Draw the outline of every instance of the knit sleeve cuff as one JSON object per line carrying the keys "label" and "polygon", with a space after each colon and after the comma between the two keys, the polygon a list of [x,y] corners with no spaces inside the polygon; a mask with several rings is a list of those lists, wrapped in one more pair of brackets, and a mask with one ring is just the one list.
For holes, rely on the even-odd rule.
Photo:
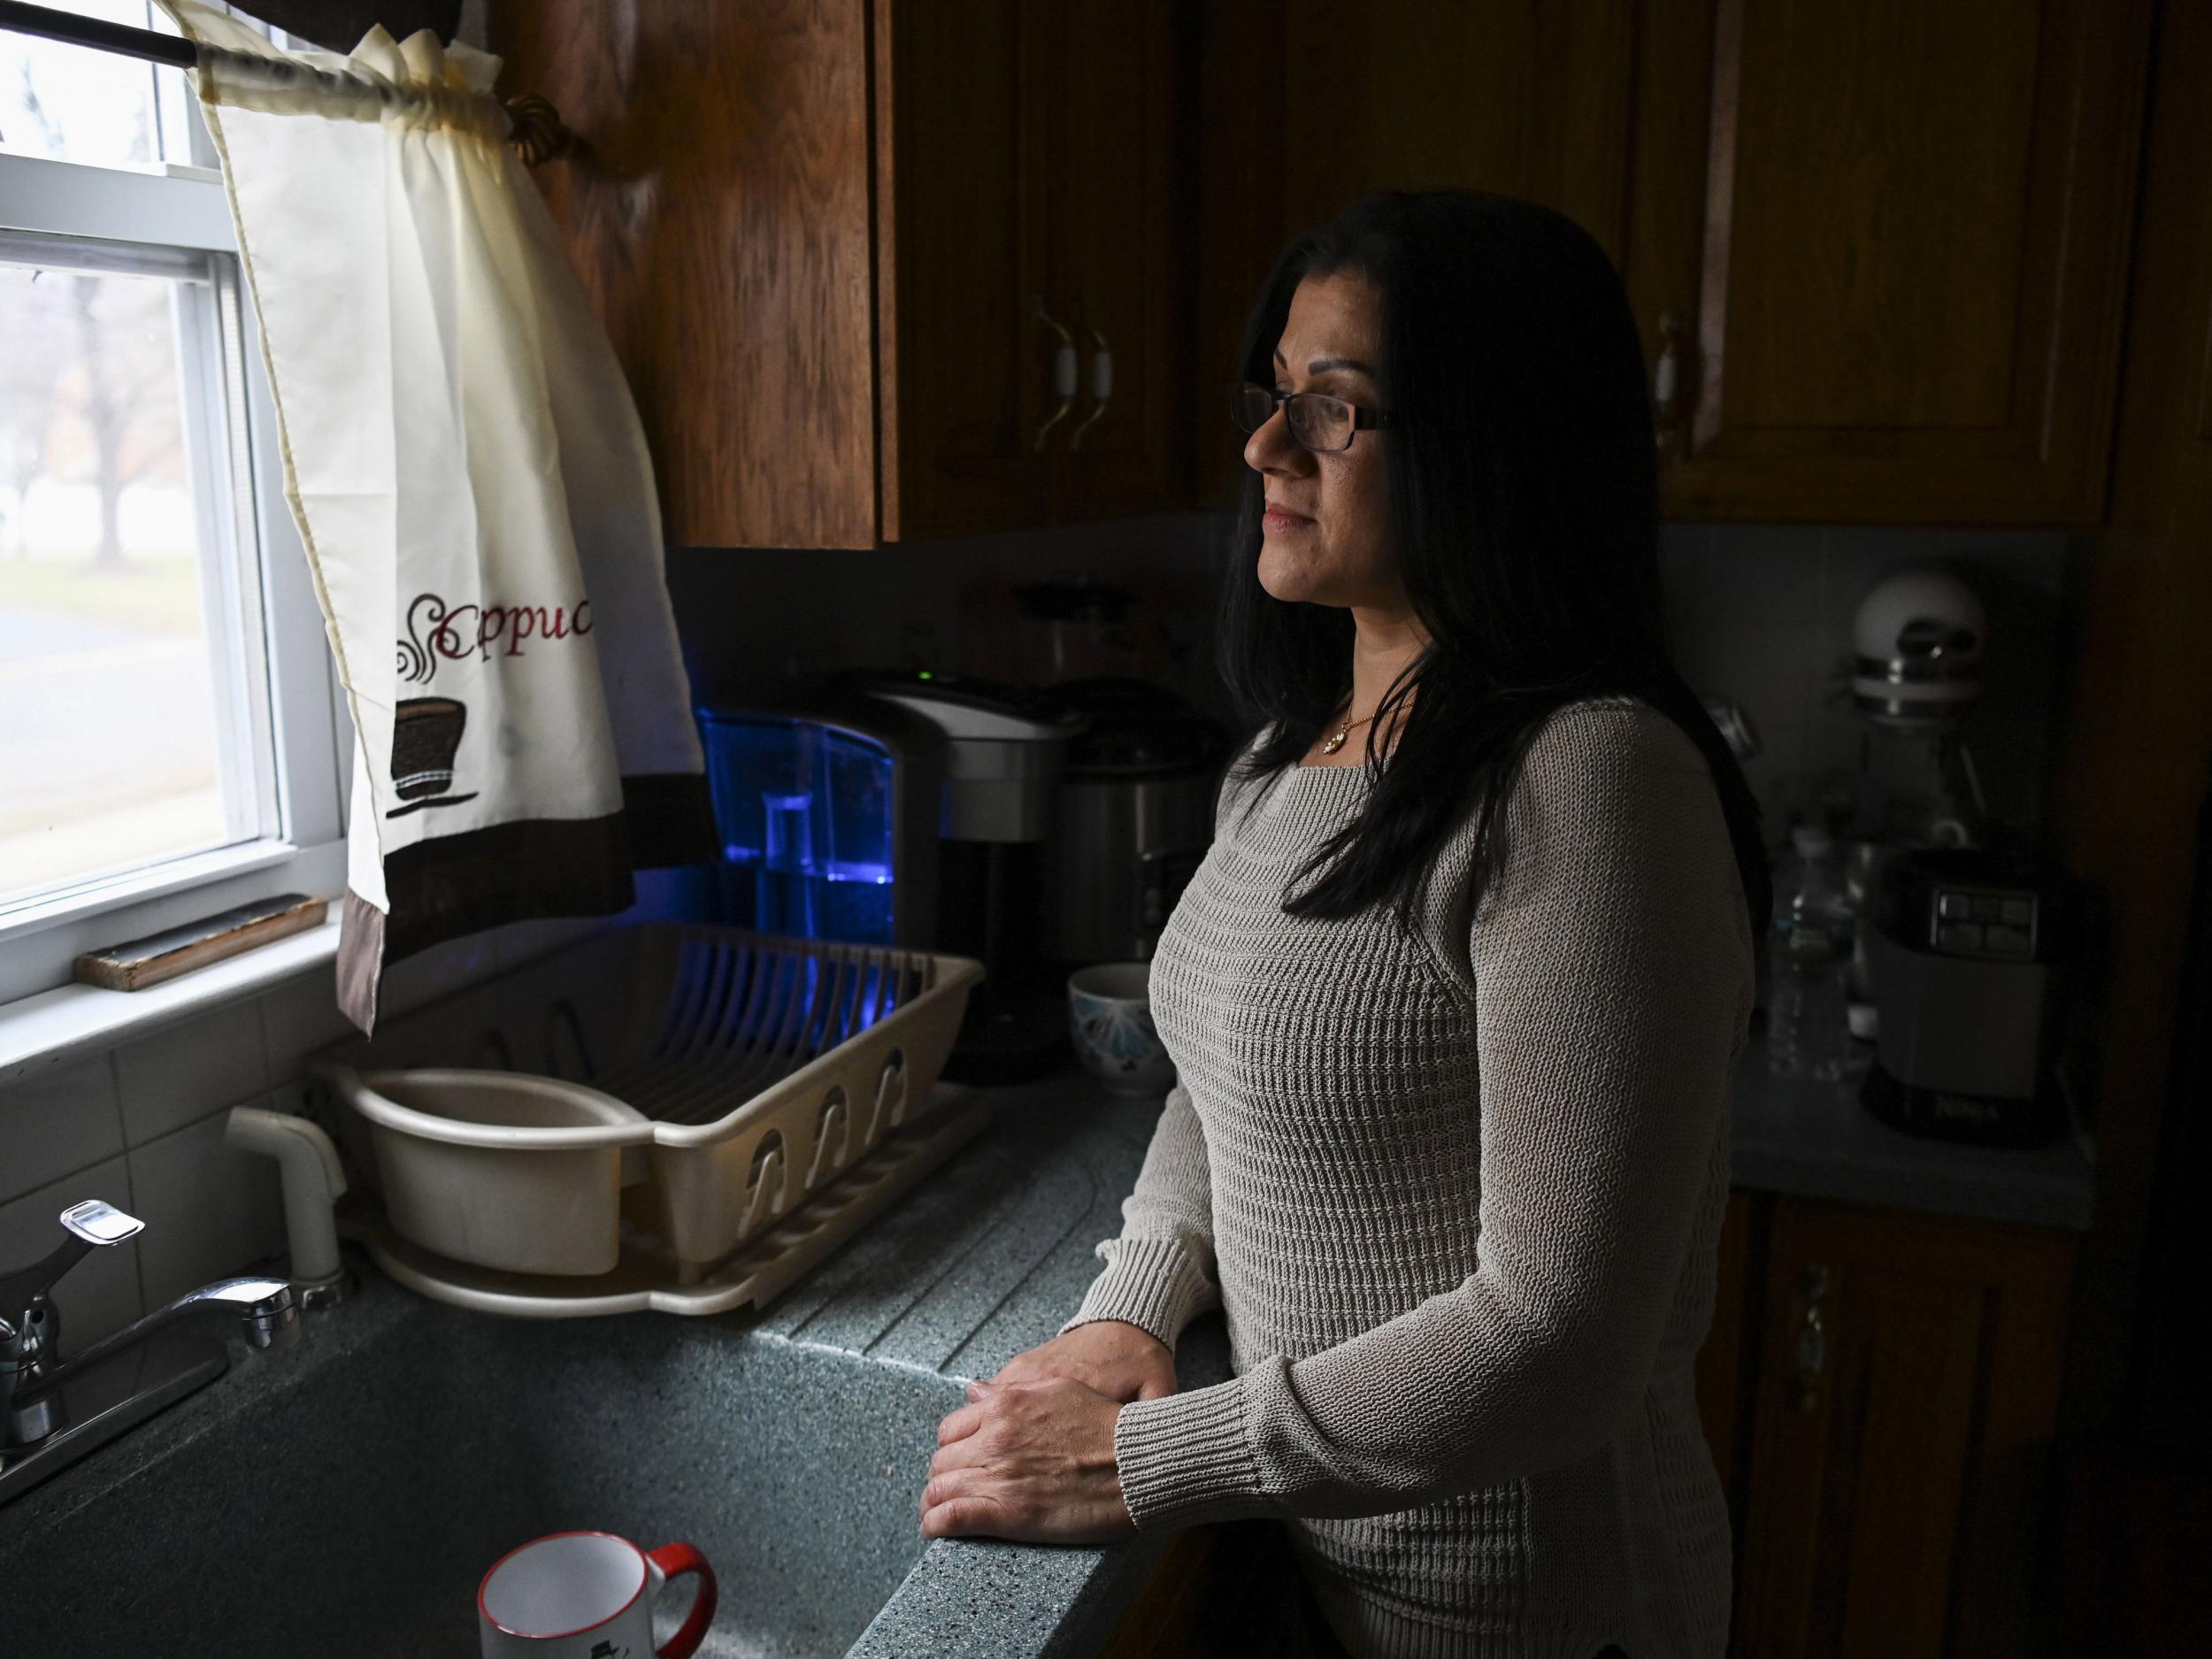
{"label": "knit sleeve cuff", "polygon": [[1061,1326],[1057,1335],[1087,1322],[1112,1319],[1140,1326],[1172,1349],[1184,1328],[1198,1315],[1218,1302],[1217,1289],[1182,1243],[1173,1238],[1127,1237],[1102,1241],[1097,1251],[1109,1263],[1091,1286],[1075,1315]]}
{"label": "knit sleeve cuff", "polygon": [[1220,1385],[1122,1405],[1115,1423],[1114,1445],[1118,1475],[1125,1504],[1140,1532],[1165,1531],[1199,1524],[1274,1514],[1277,1507],[1261,1492],[1257,1470],[1245,1427],[1245,1397],[1240,1379]]}

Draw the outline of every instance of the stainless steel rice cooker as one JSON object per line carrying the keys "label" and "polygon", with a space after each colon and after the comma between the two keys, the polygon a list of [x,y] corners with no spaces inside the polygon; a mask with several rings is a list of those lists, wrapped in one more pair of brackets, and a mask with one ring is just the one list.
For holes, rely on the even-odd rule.
{"label": "stainless steel rice cooker", "polygon": [[1106,677],[1061,683],[1053,690],[1089,718],[1089,726],[1069,744],[1051,839],[1046,848],[1042,956],[1069,966],[1102,962],[1149,960],[1171,912],[1210,843],[1220,772],[1230,749],[1226,731],[1170,689],[1135,680]]}

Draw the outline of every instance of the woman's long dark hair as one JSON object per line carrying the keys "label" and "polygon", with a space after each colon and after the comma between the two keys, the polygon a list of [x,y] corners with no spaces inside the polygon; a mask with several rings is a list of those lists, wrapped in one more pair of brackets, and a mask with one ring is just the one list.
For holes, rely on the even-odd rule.
{"label": "woman's long dark hair", "polygon": [[[1432,641],[1386,692],[1366,739],[1371,784],[1362,810],[1307,862],[1287,913],[1340,918],[1384,902],[1410,927],[1437,855],[1457,825],[1475,815],[1475,893],[1488,892],[1506,859],[1503,807],[1539,727],[1561,705],[1594,695],[1633,695],[1675,721],[1709,762],[1757,936],[1766,925],[1770,887],[1755,798],[1712,719],[1671,664],[1664,634],[1658,562],[1659,494],[1655,433],[1641,347],[1619,276],[1596,242],[1566,216],[1524,200],[1470,189],[1371,195],[1284,250],[1249,316],[1240,350],[1240,378],[1272,385],[1272,357],[1300,280],[1341,273],[1361,275],[1381,296],[1381,396],[1396,418],[1386,449],[1390,537],[1410,602]],[[1222,615],[1223,676],[1247,723],[1267,733],[1239,770],[1238,781],[1255,781],[1297,762],[1347,703],[1354,622],[1345,608],[1276,601],[1257,581],[1264,479],[1246,474]],[[1379,766],[1376,733],[1394,727],[1396,741],[1388,767]]]}

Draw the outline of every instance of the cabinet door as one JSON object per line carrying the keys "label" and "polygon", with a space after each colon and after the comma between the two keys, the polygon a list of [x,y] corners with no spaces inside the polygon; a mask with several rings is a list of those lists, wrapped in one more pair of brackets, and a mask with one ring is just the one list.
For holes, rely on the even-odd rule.
{"label": "cabinet door", "polygon": [[1757,1385],[1735,1651],[1766,1658],[2032,1652],[2032,1537],[2055,1404],[2070,1242],[2058,1235],[1808,1201],[1776,1202],[1768,1257],[1763,1360]]}
{"label": "cabinet door", "polygon": [[656,467],[668,542],[701,546],[870,547],[877,538],[866,14],[864,0],[750,0],[744,5],[702,6],[689,0],[492,0],[486,15],[489,45],[504,60],[502,89],[543,93],[584,142],[578,153],[534,173],[627,375]]}
{"label": "cabinet door", "polygon": [[2087,523],[2102,514],[2149,42],[2150,0],[1705,0],[1643,6],[1626,276],[1655,361],[1671,331],[1680,369],[1670,440],[1667,503],[1676,517],[1885,522]]}
{"label": "cabinet door", "polygon": [[1387,4],[1347,6],[1339,0],[1289,0],[1279,24],[1286,41],[1285,206],[1292,233],[1325,221],[1371,189],[1472,188],[1525,196],[1574,217],[1617,258],[1624,215],[1636,9],[1612,0],[1389,0]]}
{"label": "cabinet door", "polygon": [[1247,311],[1287,239],[1332,219],[1370,190],[1475,187],[1532,199],[1573,217],[1617,260],[1625,228],[1637,9],[1613,0],[1389,0],[1350,6],[1337,0],[1212,0],[1199,9],[1199,242],[1195,282],[1196,499],[1210,508],[1231,509],[1245,478],[1241,444],[1221,405]]}
{"label": "cabinet door", "polygon": [[1051,411],[1054,333],[1036,314],[1049,281],[1046,227],[1053,9],[1011,0],[874,0],[882,536],[888,541],[1027,527],[1046,522],[1048,460],[1035,437]]}
{"label": "cabinet door", "polygon": [[1743,1476],[1746,1459],[1743,1450],[1752,1419],[1749,1389],[1756,1371],[1748,1362],[1759,1344],[1764,1286],[1754,1265],[1755,1234],[1763,1236],[1764,1222],[1755,1218],[1764,1202],[1747,1192],[1731,1193],[1717,1249],[1715,1306],[1709,1332],[1695,1359],[1695,1381],[1701,1424],[1728,1502],[1732,1528],[1740,1543],[1744,1532]]}
{"label": "cabinet door", "polygon": [[[1174,165],[1181,142],[1194,12],[1165,0],[1073,0],[1055,9],[1060,33],[1055,56],[1055,165],[1051,192],[1053,276],[1048,290],[1079,334],[1083,396],[1051,443],[1060,463],[1056,518],[1089,520],[1156,511],[1184,504],[1189,495],[1194,388],[1189,369],[1188,248],[1195,181]],[[1101,401],[1094,370],[1106,368],[1109,395]],[[1217,396],[1201,403],[1210,414],[1226,403]]]}
{"label": "cabinet door", "polygon": [[1194,405],[1193,502],[1208,511],[1233,511],[1249,472],[1241,457],[1246,435],[1238,431],[1218,388],[1237,373],[1236,355],[1247,315],[1279,253],[1285,235],[1286,34],[1282,0],[1211,0],[1198,12],[1195,107],[1201,140],[1194,151],[1198,195],[1192,296],[1193,350],[1189,395]]}

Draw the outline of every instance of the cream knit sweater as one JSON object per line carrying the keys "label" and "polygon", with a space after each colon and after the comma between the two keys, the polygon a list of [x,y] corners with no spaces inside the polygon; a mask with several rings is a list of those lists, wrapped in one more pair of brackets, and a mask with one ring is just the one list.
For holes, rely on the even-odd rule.
{"label": "cream knit sweater", "polygon": [[1141,1532],[1242,1517],[1282,1517],[1315,1597],[1354,1655],[1590,1655],[1616,1642],[1633,1659],[1705,1659],[1725,1647],[1731,1580],[1729,1519],[1696,1416],[1691,1363],[1709,1325],[1729,1171],[1728,1087],[1753,1003],[1753,940],[1717,796],[1703,757],[1672,723],[1641,702],[1614,698],[1571,704],[1547,722],[1507,808],[1512,849],[1500,886],[1472,915],[1466,828],[1445,849],[1416,940],[1379,909],[1340,921],[1288,918],[1279,903],[1302,858],[1356,808],[1368,785],[1363,768],[1302,767],[1220,794],[1214,842],[1169,923],[1149,979],[1154,1018],[1179,1071],[1101,1272],[1069,1325],[1119,1318],[1173,1343],[1193,1317],[1222,1308],[1235,1376],[1226,1383],[1122,1407],[1114,1442],[1125,1500]]}

